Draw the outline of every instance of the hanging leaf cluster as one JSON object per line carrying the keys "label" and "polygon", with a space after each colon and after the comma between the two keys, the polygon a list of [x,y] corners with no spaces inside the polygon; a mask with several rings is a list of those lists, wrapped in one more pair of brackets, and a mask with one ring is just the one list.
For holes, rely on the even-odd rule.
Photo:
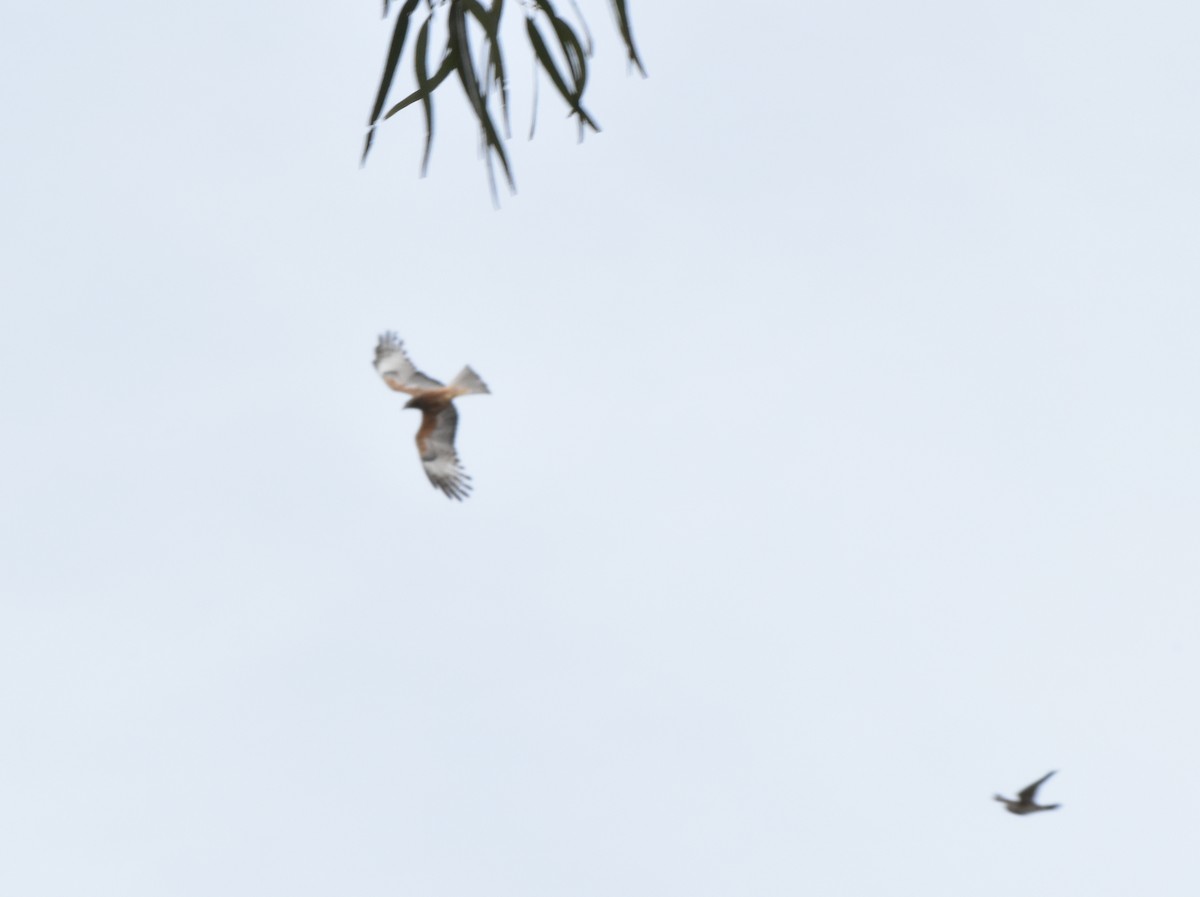
{"label": "hanging leaf cluster", "polygon": [[[417,89],[384,111],[388,95],[405,49],[410,28],[423,0],[382,0],[385,19],[393,4],[399,7],[377,94],[370,116],[362,160],[365,164],[378,125],[410,105],[421,103],[425,122],[425,141],[421,170],[422,176],[427,172],[434,131],[433,92],[454,74],[480,127],[481,146],[495,196],[494,161],[498,163],[511,190],[515,188],[510,162],[497,126],[497,114],[506,139],[511,136],[505,61],[499,35],[505,0],[424,0],[425,14],[412,45],[411,62]],[[559,15],[550,0],[524,0],[523,7],[527,35],[537,69],[546,75],[577,121],[581,140],[587,127],[598,132],[600,127],[582,105],[593,43],[582,18],[583,42],[575,29]],[[629,64],[646,75],[632,36],[625,0],[611,0],[618,29],[626,48]],[[437,61],[431,65],[429,44],[435,19],[444,20],[445,43]]]}

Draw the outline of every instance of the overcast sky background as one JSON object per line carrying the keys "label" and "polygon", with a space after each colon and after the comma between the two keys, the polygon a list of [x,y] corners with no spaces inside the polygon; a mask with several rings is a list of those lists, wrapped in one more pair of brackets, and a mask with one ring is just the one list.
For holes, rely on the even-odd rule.
{"label": "overcast sky background", "polygon": [[[69,3],[9,4],[0,15],[2,240],[0,507],[0,892],[27,897],[317,897],[617,897],[796,895],[1194,897],[1200,887],[1200,662],[1199,171],[1200,7],[1186,2],[723,4],[629,4],[650,78],[629,76],[606,3],[583,3],[597,45],[588,100],[604,131],[582,143],[544,82],[536,140],[527,142],[531,63],[512,3],[513,162],[520,192],[493,211],[472,125],[456,89],[443,91],[430,176],[417,178],[423,126],[416,108],[384,125],[366,169],[356,163],[390,28],[374,3]],[[429,487],[412,444],[418,421],[369,365],[378,332],[397,329],[421,369],[444,380],[470,362],[494,392],[460,402],[459,450],[477,491],[460,506]],[[1056,768],[1040,795],[1060,811],[1018,819],[994,801]]]}

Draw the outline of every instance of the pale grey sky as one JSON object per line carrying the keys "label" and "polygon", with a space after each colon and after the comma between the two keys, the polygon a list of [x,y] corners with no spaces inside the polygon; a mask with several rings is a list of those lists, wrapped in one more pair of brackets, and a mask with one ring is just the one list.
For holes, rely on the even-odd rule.
{"label": "pale grey sky", "polygon": [[[529,58],[519,32],[510,44],[518,192],[494,212],[462,100],[445,91],[430,176],[419,181],[420,111],[387,123],[365,170],[356,161],[389,30],[376,4],[68,2],[0,12],[3,202],[0,488],[0,892],[28,897],[318,897],[562,897],[784,895],[1191,897],[1198,892],[1200,536],[1198,8],[1186,2],[689,5],[629,4],[650,78],[628,77],[606,3],[583,3],[597,41],[588,106],[605,130],[582,143],[543,84],[537,139],[528,143]],[[397,329],[422,369],[444,379],[469,362],[494,392],[462,400],[459,448],[477,491],[461,506],[429,488],[411,441],[419,420],[370,368],[375,337]],[[1041,795],[1062,810],[1019,819],[994,802],[1055,768]]]}

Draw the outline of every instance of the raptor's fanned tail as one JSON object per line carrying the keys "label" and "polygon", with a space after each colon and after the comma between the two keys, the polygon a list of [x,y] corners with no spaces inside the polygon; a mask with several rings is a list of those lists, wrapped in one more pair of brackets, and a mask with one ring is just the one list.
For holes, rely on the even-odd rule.
{"label": "raptor's fanned tail", "polygon": [[469,366],[465,366],[451,382],[450,387],[462,395],[471,394],[489,394],[490,390],[480,376]]}

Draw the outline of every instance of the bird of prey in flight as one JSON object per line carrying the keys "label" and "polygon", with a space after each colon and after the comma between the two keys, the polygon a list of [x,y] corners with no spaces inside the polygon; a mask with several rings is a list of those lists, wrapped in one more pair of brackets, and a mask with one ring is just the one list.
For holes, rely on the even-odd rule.
{"label": "bird of prey in flight", "polygon": [[447,386],[417,370],[409,358],[396,334],[388,332],[380,336],[375,352],[374,365],[388,387],[411,397],[404,407],[419,409],[424,417],[415,437],[419,454],[426,473],[433,485],[449,497],[460,501],[471,492],[470,478],[463,470],[454,446],[458,416],[452,400],[463,395],[491,392],[479,375],[467,365]]}
{"label": "bird of prey in flight", "polygon": [[1057,809],[1060,804],[1044,805],[1038,805],[1035,801],[1037,789],[1056,772],[1052,771],[1020,791],[1016,800],[1009,799],[999,795],[995,795],[995,800],[1004,803],[1009,812],[1019,815],[1024,815],[1037,812]]}

